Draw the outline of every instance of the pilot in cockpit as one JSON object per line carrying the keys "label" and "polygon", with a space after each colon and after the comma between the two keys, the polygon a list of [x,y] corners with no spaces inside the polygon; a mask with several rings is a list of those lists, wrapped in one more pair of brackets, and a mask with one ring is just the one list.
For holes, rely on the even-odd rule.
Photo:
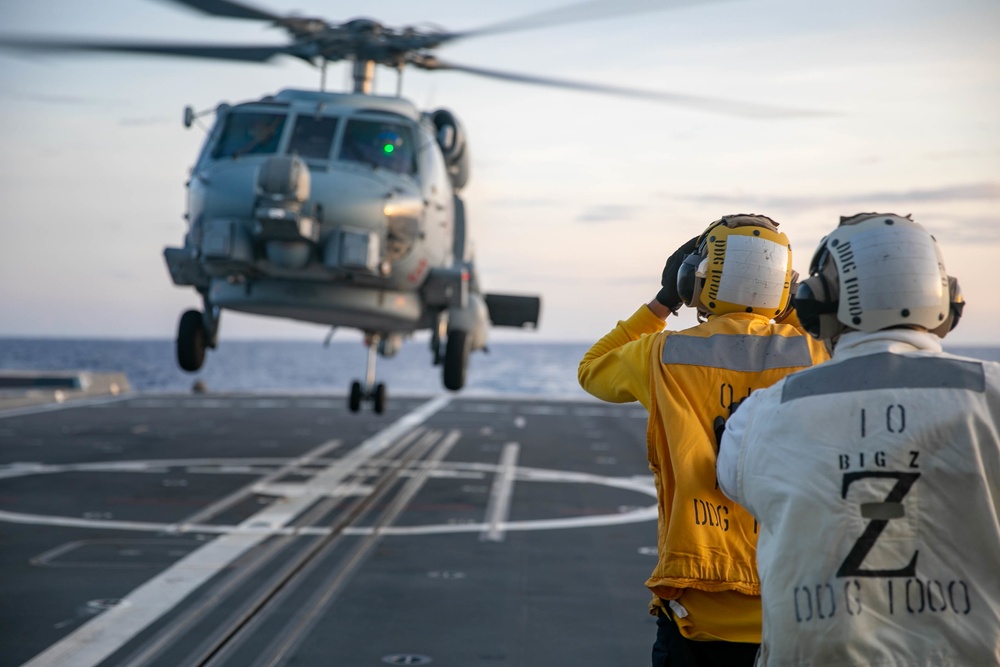
{"label": "pilot in cockpit", "polygon": [[399,173],[412,174],[415,170],[412,143],[408,138],[409,133],[402,127],[394,124],[371,121],[353,120],[347,125],[340,159],[360,162]]}

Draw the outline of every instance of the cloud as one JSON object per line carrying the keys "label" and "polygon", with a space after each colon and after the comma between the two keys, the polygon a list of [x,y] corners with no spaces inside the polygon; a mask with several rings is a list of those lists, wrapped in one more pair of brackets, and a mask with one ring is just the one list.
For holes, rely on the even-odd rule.
{"label": "cloud", "polygon": [[63,106],[106,106],[108,101],[79,96],[55,94],[31,93],[20,93],[15,92],[2,95],[12,100]]}
{"label": "cloud", "polygon": [[602,278],[601,282],[608,285],[623,286],[631,286],[635,285],[642,286],[648,286],[653,284],[654,279],[659,280],[658,276],[652,275],[633,275],[629,276],[623,276],[615,278]]}
{"label": "cloud", "polygon": [[135,117],[130,118],[123,118],[119,120],[119,125],[122,126],[132,127],[141,126],[162,125],[167,124],[172,122],[177,123],[176,119],[172,120],[160,117],[160,118],[149,117],[145,118]]}
{"label": "cloud", "polygon": [[635,220],[638,207],[626,205],[597,205],[589,208],[575,218],[576,222],[593,223],[598,223],[629,220]]}
{"label": "cloud", "polygon": [[933,216],[920,220],[938,239],[949,244],[964,244],[989,245],[1000,243],[1000,214],[992,216]]}
{"label": "cloud", "polygon": [[488,205],[493,208],[545,208],[559,206],[562,204],[556,199],[535,198],[537,199],[515,199],[493,200]]}
{"label": "cloud", "polygon": [[940,161],[966,159],[972,159],[991,158],[996,155],[1000,154],[1000,150],[987,151],[977,150],[954,150],[952,151],[946,151],[927,153],[923,156],[927,159],[933,161]]}
{"label": "cloud", "polygon": [[921,188],[903,191],[880,191],[848,195],[818,195],[798,197],[708,194],[689,196],[677,196],[672,198],[679,200],[693,201],[698,203],[792,209],[805,209],[835,206],[851,205],[880,206],[886,204],[901,203],[910,204],[920,202],[945,203],[963,201],[979,201],[1000,200],[1000,183],[975,183],[937,188]]}
{"label": "cloud", "polygon": [[884,192],[867,195],[864,199],[856,198],[845,198],[842,202],[837,200],[833,203],[852,203],[862,201],[877,200],[895,202],[943,202],[981,200],[1000,200],[1000,183],[977,183],[934,189],[919,189],[896,193]]}

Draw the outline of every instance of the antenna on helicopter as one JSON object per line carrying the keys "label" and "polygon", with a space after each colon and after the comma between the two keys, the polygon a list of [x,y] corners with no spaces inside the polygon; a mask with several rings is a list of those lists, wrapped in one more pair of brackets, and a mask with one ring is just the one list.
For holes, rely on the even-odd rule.
{"label": "antenna on helicopter", "polygon": [[396,66],[397,72],[397,84],[396,97],[402,97],[402,91],[403,73],[404,65],[401,63]]}
{"label": "antenna on helicopter", "polygon": [[358,57],[354,60],[353,69],[353,93],[370,94],[372,91],[372,82],[374,77],[375,67],[375,62],[372,60],[365,60]]}

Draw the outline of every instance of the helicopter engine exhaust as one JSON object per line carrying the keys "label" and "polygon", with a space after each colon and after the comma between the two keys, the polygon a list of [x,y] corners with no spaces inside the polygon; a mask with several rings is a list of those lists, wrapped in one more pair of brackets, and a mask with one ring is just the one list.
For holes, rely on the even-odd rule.
{"label": "helicopter engine exhaust", "polygon": [[257,200],[254,213],[256,222],[254,232],[256,239],[262,242],[266,256],[270,262],[284,269],[298,269],[304,267],[312,259],[320,228],[318,220],[305,214],[304,203],[309,199],[311,188],[310,174],[307,164],[296,155],[281,155],[269,158],[261,167],[257,176]]}
{"label": "helicopter engine exhaust", "polygon": [[460,190],[467,184],[470,175],[469,158],[469,153],[466,136],[463,128],[453,113],[446,109],[439,109],[429,114],[436,131],[436,137],[446,163],[447,169],[452,185],[456,190]]}

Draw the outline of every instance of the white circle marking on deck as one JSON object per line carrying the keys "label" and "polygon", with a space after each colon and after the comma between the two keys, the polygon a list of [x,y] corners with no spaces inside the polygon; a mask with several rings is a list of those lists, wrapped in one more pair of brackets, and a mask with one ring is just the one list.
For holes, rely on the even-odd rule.
{"label": "white circle marking on deck", "polygon": [[[0,521],[22,524],[144,531],[162,531],[218,534],[259,533],[315,535],[330,532],[324,528],[302,528],[274,527],[264,522],[252,522],[248,525],[190,524],[179,526],[175,523],[115,520],[106,512],[87,512],[83,518],[0,511]],[[237,466],[260,465],[260,459],[179,459],[175,460],[160,460],[48,465],[41,464],[0,466],[0,480],[32,475],[72,472],[98,472],[161,473],[166,468],[215,465]],[[561,518],[503,521],[492,527],[507,531],[527,531],[593,527],[626,524],[657,520],[657,508],[654,504],[647,506],[626,506],[629,510],[613,513]],[[646,476],[614,477],[571,471],[518,467],[513,470],[516,482],[534,482],[592,484],[631,491],[655,498],[656,494],[652,479]],[[445,523],[439,524],[382,527],[379,532],[384,535],[415,535],[452,534],[462,532],[480,532],[491,527],[489,523],[467,519],[451,519]],[[496,464],[442,461],[435,465],[435,470],[472,471],[496,474],[500,467]],[[363,535],[372,533],[371,527],[347,528],[344,534]],[[268,459],[273,464],[280,459]]]}

